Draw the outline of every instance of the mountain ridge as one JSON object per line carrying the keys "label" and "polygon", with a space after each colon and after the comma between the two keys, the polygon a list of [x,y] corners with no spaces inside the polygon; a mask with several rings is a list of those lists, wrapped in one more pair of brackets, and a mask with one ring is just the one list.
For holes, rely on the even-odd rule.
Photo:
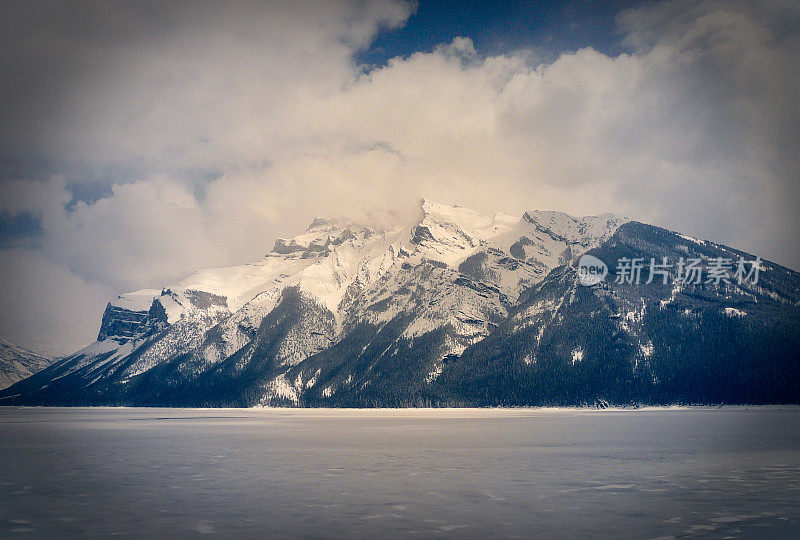
{"label": "mountain ridge", "polygon": [[[781,336],[773,347],[783,356],[775,360],[790,380],[798,376],[794,332],[779,325],[784,318],[793,329],[799,320],[800,282],[797,272],[766,262],[761,284],[727,285],[722,288],[614,284],[615,270],[598,286],[581,286],[576,270],[580,256],[590,253],[609,263],[629,257],[738,257],[743,252],[609,214],[576,218],[560,212],[530,211],[518,218],[501,214],[486,216],[468,209],[425,200],[419,222],[407,227],[372,227],[317,217],[302,235],[276,240],[272,250],[253,264],[197,271],[173,286],[124,293],[107,305],[97,341],[0,394],[0,403],[66,404],[364,406],[418,404],[581,404],[596,400],[660,402],[713,398],[696,389],[665,390],[661,362],[691,363],[688,359],[662,358],[681,339],[664,337],[656,328],[685,303],[698,330],[687,333],[699,338],[725,324],[733,332],[750,332],[756,353],[770,348],[758,339],[758,330]],[[797,392],[788,387],[774,394],[774,399],[797,401]],[[751,399],[772,400],[767,390]],[[602,355],[591,347],[610,348]],[[496,371],[483,373],[491,363]],[[748,365],[753,374],[762,368]]]}

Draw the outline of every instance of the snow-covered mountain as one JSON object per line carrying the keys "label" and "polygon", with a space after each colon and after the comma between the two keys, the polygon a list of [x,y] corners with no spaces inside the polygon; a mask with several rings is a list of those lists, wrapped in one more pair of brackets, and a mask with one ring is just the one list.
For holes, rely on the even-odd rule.
{"label": "snow-covered mountain", "polygon": [[[773,264],[766,265],[760,285],[725,288],[687,287],[580,286],[575,264],[585,252],[613,256],[740,256],[740,252],[609,215],[575,218],[559,212],[530,211],[519,217],[480,214],[465,208],[423,201],[421,219],[410,227],[391,229],[317,218],[302,235],[278,240],[264,258],[252,264],[199,271],[170,287],[122,294],[106,307],[97,341],[0,395],[0,403],[79,403],[177,405],[394,405],[428,403],[574,403],[596,398],[670,400],[653,389],[668,379],[654,360],[671,347],[670,337],[654,335],[647,318],[675,312],[697,327],[697,314],[712,308],[721,313],[754,313],[753,317],[736,317],[736,322],[773,328],[776,317],[796,325],[800,288],[799,274]],[[592,391],[575,392],[577,373],[595,365],[599,383],[582,385]],[[607,368],[615,373],[613,380],[604,380]],[[787,364],[798,369],[795,356]]]}
{"label": "snow-covered mountain", "polygon": [[0,338],[0,389],[4,389],[50,365],[53,360],[13,344]]}

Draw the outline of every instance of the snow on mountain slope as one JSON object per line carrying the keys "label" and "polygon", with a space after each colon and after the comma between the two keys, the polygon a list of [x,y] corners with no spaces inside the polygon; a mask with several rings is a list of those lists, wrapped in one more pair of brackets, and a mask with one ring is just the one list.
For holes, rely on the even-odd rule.
{"label": "snow on mountain slope", "polygon": [[496,234],[484,237],[482,247],[476,250],[458,266],[463,272],[472,273],[501,290],[512,302],[516,302],[520,293],[543,278],[553,268],[570,262],[592,248],[598,246],[612,235],[617,228],[628,220],[610,214],[577,218],[559,212],[533,211],[524,213],[522,218],[512,223],[507,217],[503,218],[504,227],[495,229]]}
{"label": "snow on mountain slope", "polygon": [[538,226],[541,230],[549,232],[552,236],[562,238],[572,243],[577,243],[586,247],[593,242],[597,246],[597,240],[604,240],[609,238],[621,224],[627,221],[626,219],[610,214],[580,218],[575,218],[562,212],[548,211],[530,211],[525,214],[523,219]]}
{"label": "snow on mountain slope", "polygon": [[142,290],[121,294],[115,299],[109,302],[114,307],[130,311],[139,312],[143,312],[148,310],[152,304],[153,300],[161,295],[161,290],[157,289],[142,289]]}
{"label": "snow on mountain slope", "polygon": [[[340,305],[351,285],[362,291],[379,276],[393,268],[401,257],[406,257],[412,265],[426,259],[440,262],[454,270],[471,256],[485,249],[498,257],[485,277],[490,284],[501,288],[513,301],[521,289],[540,279],[546,271],[565,262],[565,253],[570,247],[574,255],[603,241],[623,220],[607,216],[578,219],[555,212],[531,212],[520,219],[505,215],[484,216],[468,209],[423,201],[422,206],[424,217],[413,229],[375,230],[330,219],[316,218],[305,233],[289,239],[278,239],[272,251],[256,263],[230,267],[199,270],[180,282],[161,291],[150,289],[123,294],[109,305],[130,312],[145,313],[157,302],[166,314],[166,323],[173,324],[182,317],[202,317],[212,314],[234,314],[259,297],[257,304],[248,308],[253,325],[266,309],[265,298],[275,299],[279,291],[288,286],[296,286],[325,306],[340,320]],[[521,270],[509,257],[525,262]]]}
{"label": "snow on mountain slope", "polygon": [[500,214],[493,216],[483,216],[471,210],[459,207],[439,204],[424,200],[421,207],[425,217],[413,230],[412,243],[416,244],[418,252],[424,257],[442,262],[452,267],[456,266],[479,247],[486,244],[489,240],[511,230],[519,219]]}
{"label": "snow on mountain slope", "polygon": [[26,378],[51,364],[53,360],[13,344],[5,340],[0,339],[0,389],[4,389],[21,380]]}

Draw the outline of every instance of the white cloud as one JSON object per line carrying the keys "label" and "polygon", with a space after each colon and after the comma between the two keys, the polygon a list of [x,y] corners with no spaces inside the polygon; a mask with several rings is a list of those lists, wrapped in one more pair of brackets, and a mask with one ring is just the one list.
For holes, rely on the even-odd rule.
{"label": "white cloud", "polygon": [[[360,215],[389,207],[402,217],[415,214],[418,197],[424,196],[492,211],[520,212],[532,208],[552,208],[580,214],[612,211],[728,244],[798,268],[800,256],[796,249],[800,120],[795,98],[800,87],[794,66],[800,62],[800,12],[794,3],[703,2],[652,3],[620,17],[633,52],[611,58],[590,48],[563,55],[550,64],[532,65],[525,51],[481,59],[465,36],[428,53],[394,59],[386,66],[362,75],[352,61],[352,51],[368,42],[379,26],[401,25],[412,11],[405,3],[372,2],[365,11],[340,3],[241,5],[232,10],[215,8],[169,10],[163,24],[139,37],[130,33],[111,41],[83,39],[76,45],[62,31],[53,42],[78,51],[80,78],[69,78],[68,91],[49,98],[61,107],[48,113],[45,129],[28,140],[30,147],[56,162],[66,159],[94,171],[130,170],[135,181],[114,185],[112,197],[64,210],[69,195],[63,179],[0,184],[1,213],[28,210],[42,217],[42,251],[8,253],[29,266],[38,260],[65,279],[101,284],[94,291],[158,287],[203,266],[242,263],[264,255],[275,236],[296,233],[316,214]],[[22,290],[5,312],[29,307],[25,294],[38,295],[33,283],[9,275],[2,287]],[[90,334],[84,327],[51,323],[65,332],[64,343]],[[26,265],[7,266],[7,272],[22,272]],[[1,326],[13,339],[23,333]]]}

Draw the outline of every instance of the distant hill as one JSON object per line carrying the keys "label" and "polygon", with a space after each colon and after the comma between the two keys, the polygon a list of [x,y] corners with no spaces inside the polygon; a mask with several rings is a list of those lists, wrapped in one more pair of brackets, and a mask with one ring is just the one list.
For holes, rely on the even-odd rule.
{"label": "distant hill", "polygon": [[52,364],[53,360],[40,355],[34,352],[15,345],[5,340],[0,339],[0,389],[4,389],[21,380],[26,378]]}

